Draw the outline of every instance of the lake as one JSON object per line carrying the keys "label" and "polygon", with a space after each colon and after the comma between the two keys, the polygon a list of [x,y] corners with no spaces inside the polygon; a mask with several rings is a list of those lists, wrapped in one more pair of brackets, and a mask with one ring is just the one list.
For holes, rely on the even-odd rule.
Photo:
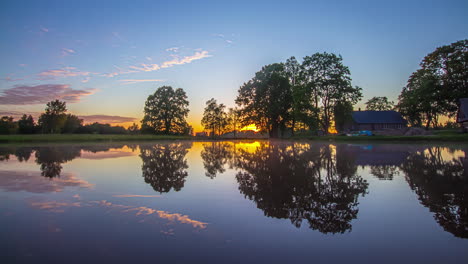
{"label": "lake", "polygon": [[1,263],[150,263],[337,263],[468,263],[468,144],[439,145],[423,144],[353,144],[318,142],[268,141],[224,141],[209,142],[178,141],[174,142],[62,144],[0,147],[0,189]]}

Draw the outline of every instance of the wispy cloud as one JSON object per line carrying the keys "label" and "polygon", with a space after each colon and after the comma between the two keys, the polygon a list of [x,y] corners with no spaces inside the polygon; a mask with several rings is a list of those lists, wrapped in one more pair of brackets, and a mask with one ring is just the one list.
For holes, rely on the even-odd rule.
{"label": "wispy cloud", "polygon": [[72,49],[62,48],[61,55],[63,57],[73,54],[77,53],[75,51],[75,50]]}
{"label": "wispy cloud", "polygon": [[41,26],[40,27],[41,32],[48,33],[49,31],[49,29],[45,27]]}
{"label": "wispy cloud", "polygon": [[45,80],[59,78],[68,77],[83,76],[87,76],[93,73],[90,72],[82,71],[77,70],[75,67],[65,67],[61,69],[54,69],[43,71],[37,74],[38,78],[41,80]]}
{"label": "wispy cloud", "polygon": [[24,114],[34,116],[32,117],[37,118],[42,113],[38,112],[22,111],[21,111],[1,110],[0,111],[0,116],[10,116],[17,120],[18,119],[20,119],[23,115]]}
{"label": "wispy cloud", "polygon": [[79,118],[84,120],[84,123],[95,123],[95,122],[112,124],[129,122],[133,122],[137,120],[137,118],[133,117],[116,116],[108,115],[80,115]]}
{"label": "wispy cloud", "polygon": [[233,39],[231,38],[226,37],[224,34],[213,34],[213,36],[214,36],[221,39],[225,42],[229,44],[232,44],[233,43]]}
{"label": "wispy cloud", "polygon": [[171,52],[178,52],[179,51],[179,47],[170,47],[172,48],[167,48],[166,51]]}
{"label": "wispy cloud", "polygon": [[0,104],[11,105],[43,104],[48,102],[53,99],[58,99],[67,101],[69,103],[74,103],[80,101],[82,97],[87,96],[92,94],[96,91],[95,89],[77,90],[70,88],[70,85],[62,84],[43,84],[45,85],[28,86],[24,85],[20,86],[16,86],[12,88],[7,89],[0,93]]}
{"label": "wispy cloud", "polygon": [[89,82],[90,78],[91,77],[87,77],[80,82],[85,83]]}
{"label": "wispy cloud", "polygon": [[160,82],[165,80],[155,79],[126,79],[124,80],[120,80],[118,81],[122,83],[123,84],[131,84],[143,82]]}
{"label": "wispy cloud", "polygon": [[205,58],[213,56],[211,55],[210,55],[208,51],[196,51],[194,55],[189,56],[185,56],[181,58],[177,55],[173,55],[173,59],[172,60],[166,61],[160,64],[142,64],[139,66],[131,66],[130,68],[134,70],[141,71],[149,72],[152,71],[156,71],[160,69],[173,67],[173,66],[177,65],[181,65],[190,63],[196,60],[199,60]]}
{"label": "wispy cloud", "polygon": [[11,75],[9,75],[4,78],[2,78],[0,79],[8,82],[12,82],[17,81],[24,80],[24,78],[12,78]]}

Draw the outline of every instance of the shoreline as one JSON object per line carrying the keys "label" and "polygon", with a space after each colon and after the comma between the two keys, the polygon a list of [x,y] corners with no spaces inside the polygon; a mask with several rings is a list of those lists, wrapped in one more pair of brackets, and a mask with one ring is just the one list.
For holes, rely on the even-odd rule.
{"label": "shoreline", "polygon": [[468,134],[450,134],[436,135],[414,136],[357,136],[353,137],[341,136],[297,136],[289,138],[280,139],[250,138],[217,138],[213,139],[188,136],[158,135],[133,135],[99,134],[35,134],[31,135],[24,134],[20,135],[0,135],[0,144],[33,143],[46,143],[101,142],[123,142],[127,141],[131,142],[140,141],[172,141],[181,140],[204,141],[211,141],[262,140],[270,140],[309,141],[354,142],[404,142],[408,143],[415,142],[464,142],[468,143]]}

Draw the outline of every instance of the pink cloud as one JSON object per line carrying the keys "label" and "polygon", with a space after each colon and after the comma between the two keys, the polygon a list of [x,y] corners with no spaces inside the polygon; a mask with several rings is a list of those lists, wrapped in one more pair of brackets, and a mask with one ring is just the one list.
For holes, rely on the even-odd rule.
{"label": "pink cloud", "polygon": [[16,86],[12,88],[4,90],[0,95],[0,104],[11,105],[44,104],[54,99],[64,100],[69,103],[75,103],[81,100],[82,97],[87,96],[92,94],[96,91],[95,89],[77,90],[70,88],[70,85],[62,84],[43,84],[45,85],[27,86],[26,85],[20,86]]}
{"label": "pink cloud", "polygon": [[55,78],[68,77],[83,76],[87,76],[91,74],[91,72],[86,72],[77,70],[75,67],[65,67],[61,69],[53,69],[44,71],[37,74],[40,80],[55,79]]}
{"label": "pink cloud", "polygon": [[92,188],[94,185],[86,181],[81,179],[70,173],[62,173],[59,178],[50,179],[42,176],[39,171],[0,171],[0,189],[11,192],[17,192],[22,191],[35,193],[62,192],[66,188],[74,187],[77,188]]}
{"label": "pink cloud", "polygon": [[133,122],[137,120],[137,118],[131,117],[116,116],[106,115],[82,115],[78,117],[84,120],[84,123],[93,123],[95,122],[112,124],[129,122]]}
{"label": "pink cloud", "polygon": [[118,81],[123,83],[121,84],[131,84],[143,82],[160,82],[164,80],[156,79],[126,79],[124,80],[120,80]]}

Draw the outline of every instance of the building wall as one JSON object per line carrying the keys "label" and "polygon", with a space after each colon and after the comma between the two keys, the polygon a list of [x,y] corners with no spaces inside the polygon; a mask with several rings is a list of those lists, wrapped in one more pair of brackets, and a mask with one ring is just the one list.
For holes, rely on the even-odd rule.
{"label": "building wall", "polygon": [[352,130],[374,130],[393,129],[399,129],[404,128],[407,126],[404,124],[382,124],[378,123],[364,124],[360,124],[353,122],[355,123],[349,123],[345,125],[345,130],[349,131]]}

